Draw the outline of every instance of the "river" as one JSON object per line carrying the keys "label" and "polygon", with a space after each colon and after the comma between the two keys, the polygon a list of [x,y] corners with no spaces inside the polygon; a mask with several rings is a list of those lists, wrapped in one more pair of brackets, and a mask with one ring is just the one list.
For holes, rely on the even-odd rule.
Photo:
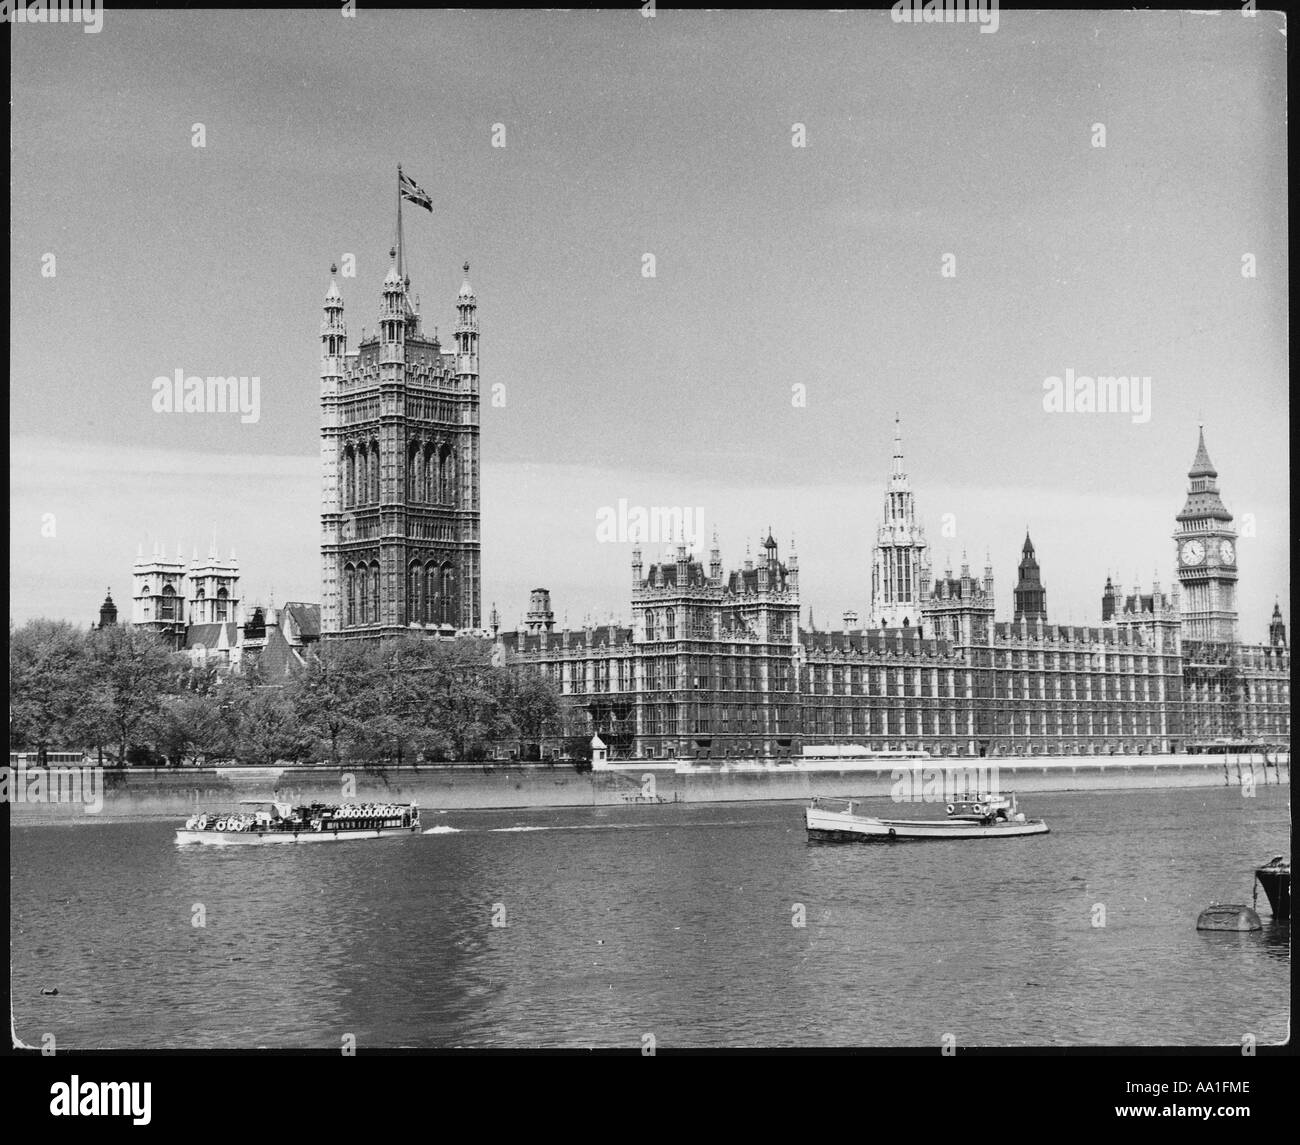
{"label": "river", "polygon": [[[799,803],[632,806],[552,810],[424,812],[427,833],[388,841],[247,849],[174,846],[172,822],[80,820],[71,824],[14,826],[10,831],[12,1000],[17,1034],[32,1046],[52,1032],[60,1048],[192,1048],[363,1047],[643,1047],[774,1046],[940,1046],[948,1034],[955,1046],[1236,1045],[1249,1033],[1262,1045],[1285,1039],[1290,1005],[1290,926],[1272,923],[1262,891],[1258,908],[1266,928],[1254,934],[1198,933],[1196,914],[1214,900],[1251,903],[1253,868],[1289,846],[1289,784],[1244,797],[1238,788],[1040,793],[1021,801],[1028,814],[1048,820],[1052,834],[1020,840],[861,845],[808,843]],[[866,801],[888,814],[889,800]]]}

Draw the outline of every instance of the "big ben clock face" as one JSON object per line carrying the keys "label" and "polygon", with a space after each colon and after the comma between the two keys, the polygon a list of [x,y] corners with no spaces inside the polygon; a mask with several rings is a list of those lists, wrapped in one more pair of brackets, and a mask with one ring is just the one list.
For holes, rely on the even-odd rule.
{"label": "big ben clock face", "polygon": [[1223,540],[1220,546],[1220,552],[1221,560],[1226,564],[1232,564],[1235,560],[1235,548],[1231,541]]}
{"label": "big ben clock face", "polygon": [[1205,556],[1205,549],[1203,543],[1198,540],[1190,540],[1183,543],[1180,552],[1182,563],[1186,565],[1196,565],[1202,562]]}

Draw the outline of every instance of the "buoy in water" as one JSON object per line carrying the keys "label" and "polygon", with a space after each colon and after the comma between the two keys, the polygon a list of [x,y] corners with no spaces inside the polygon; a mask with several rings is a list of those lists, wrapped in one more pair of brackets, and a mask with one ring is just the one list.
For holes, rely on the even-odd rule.
{"label": "buoy in water", "polygon": [[1247,932],[1261,929],[1262,925],[1257,913],[1249,906],[1234,904],[1214,904],[1199,914],[1196,926],[1197,930]]}

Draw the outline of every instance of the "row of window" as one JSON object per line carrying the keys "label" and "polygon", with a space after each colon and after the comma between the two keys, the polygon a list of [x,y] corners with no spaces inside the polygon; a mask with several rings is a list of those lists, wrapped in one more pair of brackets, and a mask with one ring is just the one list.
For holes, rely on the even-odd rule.
{"label": "row of window", "polygon": [[[426,565],[412,564],[407,572],[407,622],[456,624],[456,594],[455,573],[450,563],[438,564],[431,562]],[[380,619],[381,587],[380,567],[376,560],[367,564],[346,564],[343,571],[344,623],[348,627],[378,623]]]}
{"label": "row of window", "polygon": [[407,479],[408,500],[417,503],[454,505],[456,501],[456,452],[450,445],[414,442],[408,448]]}
{"label": "row of window", "polygon": [[[408,450],[406,485],[408,500],[413,503],[452,505],[457,503],[456,483],[457,453],[450,445],[414,442]],[[378,504],[380,497],[380,451],[377,441],[357,445],[349,444],[344,450],[342,461],[342,501],[345,509]]]}
{"label": "row of window", "polygon": [[[156,619],[163,621],[180,621],[183,617],[182,600],[171,585],[164,585],[158,599],[158,615]],[[219,588],[216,595],[215,617],[218,622],[228,620],[229,604],[229,592],[224,588]],[[194,602],[196,614],[201,614],[201,607],[206,601],[206,592],[201,588],[197,590]],[[148,601],[144,608],[144,619],[150,619]],[[149,589],[146,583],[142,588],[142,595],[148,596]]]}

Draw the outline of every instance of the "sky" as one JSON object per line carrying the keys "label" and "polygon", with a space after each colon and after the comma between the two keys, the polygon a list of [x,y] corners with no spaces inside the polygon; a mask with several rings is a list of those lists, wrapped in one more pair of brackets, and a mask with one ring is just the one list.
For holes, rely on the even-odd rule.
{"label": "sky", "polygon": [[[999,616],[1009,616],[1021,543],[1033,536],[1053,622],[1097,624],[1107,574],[1126,588],[1174,581],[1174,529],[1202,421],[1224,499],[1239,526],[1241,636],[1263,641],[1275,597],[1289,598],[1285,16],[1273,13],[1002,12],[995,34],[970,25],[901,25],[878,13],[383,12],[316,12],[107,11],[98,35],[71,24],[11,29],[11,617],[93,621],[107,585],[126,608],[137,548],[237,551],[245,603],[320,599],[319,326],[331,263],[353,255],[357,274],[339,280],[351,342],[375,327],[394,229],[397,164],[432,196],[433,214],[406,206],[404,254],[426,327],[452,331],[462,263],[470,261],[481,332],[483,607],[514,627],[534,586],[549,586],[558,619],[629,617],[631,543],[598,540],[599,514],[620,504],[698,508],[729,569],[768,531],[799,550],[802,602],[822,627],[869,605],[870,559],[899,415],[908,470],[936,566],[994,563]],[[152,380],[176,373],[259,377],[260,416],[154,412]],[[1045,410],[1044,382],[1066,373],[1150,378],[1147,414]]]}

